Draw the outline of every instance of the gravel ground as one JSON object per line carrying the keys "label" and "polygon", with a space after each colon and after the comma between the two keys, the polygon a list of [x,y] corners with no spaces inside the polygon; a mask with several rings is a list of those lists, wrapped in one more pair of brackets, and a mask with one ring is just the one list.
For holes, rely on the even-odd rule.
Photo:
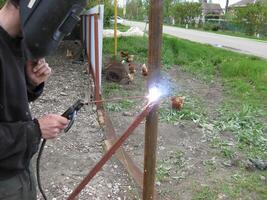
{"label": "gravel ground", "polygon": [[[102,130],[97,121],[96,108],[92,105],[82,107],[79,113],[75,123],[69,132],[63,134],[58,138],[54,140],[49,140],[46,145],[42,158],[40,167],[42,184],[49,200],[57,200],[66,199],[71,192],[101,157],[104,151],[102,146],[104,138]],[[86,63],[82,64],[73,64],[71,60],[66,58],[66,49],[71,49],[77,52],[78,45],[72,42],[64,42],[53,56],[48,57],[47,60],[53,70],[53,73],[46,85],[43,95],[31,105],[33,116],[37,118],[45,114],[50,113],[61,114],[78,99],[85,99],[86,93],[90,93],[88,77],[85,73]],[[82,192],[79,197],[80,200],[96,199],[110,199],[114,200],[139,199],[138,192],[131,179],[117,160],[113,158],[103,168],[93,179]],[[42,199],[39,193],[37,199]]]}

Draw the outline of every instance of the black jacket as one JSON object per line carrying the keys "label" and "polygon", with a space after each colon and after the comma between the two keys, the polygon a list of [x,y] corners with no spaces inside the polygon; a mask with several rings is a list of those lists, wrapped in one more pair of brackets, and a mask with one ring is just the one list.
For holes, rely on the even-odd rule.
{"label": "black jacket", "polygon": [[28,102],[36,99],[42,92],[43,88],[43,84],[35,88],[27,82],[25,74],[25,61],[23,58],[21,47],[21,39],[17,39],[11,38],[5,30],[0,26],[0,180],[9,178],[28,168],[31,157],[32,158],[33,154],[37,152],[41,136],[37,120],[32,120]]}

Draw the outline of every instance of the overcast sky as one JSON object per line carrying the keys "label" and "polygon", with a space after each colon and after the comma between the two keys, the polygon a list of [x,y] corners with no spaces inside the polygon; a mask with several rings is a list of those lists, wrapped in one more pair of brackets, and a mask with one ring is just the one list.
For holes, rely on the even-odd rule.
{"label": "overcast sky", "polygon": [[[220,3],[221,7],[224,8],[225,8],[226,0],[212,0],[213,3]],[[241,0],[229,0],[229,5],[233,4]]]}

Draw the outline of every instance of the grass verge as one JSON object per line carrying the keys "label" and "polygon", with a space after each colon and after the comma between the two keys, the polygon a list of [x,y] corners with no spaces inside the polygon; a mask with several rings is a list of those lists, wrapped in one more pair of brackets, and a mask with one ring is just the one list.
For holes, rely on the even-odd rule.
{"label": "grass verge", "polygon": [[[267,61],[254,56],[249,56],[225,50],[220,49],[210,46],[179,39],[167,36],[163,37],[162,59],[162,63],[165,69],[178,65],[182,67],[186,70],[194,74],[198,77],[209,82],[215,82],[217,77],[221,78],[226,87],[226,92],[229,102],[233,103],[239,107],[240,102],[245,102],[250,105],[263,108],[267,110]],[[148,40],[146,37],[122,37],[118,39],[118,49],[127,51],[136,56],[136,62],[147,62]],[[112,54],[113,47],[114,43],[113,39],[106,38],[104,42],[104,54]]]}
{"label": "grass verge", "polygon": [[243,173],[235,173],[230,176],[225,178],[224,183],[220,180],[214,180],[212,185],[203,185],[195,184],[194,194],[192,200],[206,200],[229,199],[248,199],[246,200],[253,199],[267,199],[266,180],[264,177],[266,177],[267,173],[261,172],[257,172],[250,174],[245,172]]}
{"label": "grass verge", "polygon": [[[224,84],[225,96],[224,106],[219,109],[220,116],[218,120],[211,123],[215,127],[214,132],[219,133],[229,129],[237,139],[239,148],[244,150],[248,156],[254,156],[265,157],[266,147],[266,128],[261,119],[266,120],[263,114],[258,113],[267,113],[267,61],[254,56],[250,56],[216,48],[209,45],[205,45],[197,43],[166,36],[163,37],[162,59],[163,69],[167,70],[172,67],[179,65],[185,70],[210,83],[220,80]],[[185,107],[181,112],[172,111],[163,106],[161,113],[162,119],[168,122],[180,120],[191,120],[197,122],[207,122],[203,111],[196,108],[199,103],[195,103],[189,98]],[[118,42],[118,49],[130,52],[132,54],[137,55],[135,61],[138,62],[146,62],[147,58],[148,42],[147,37],[121,37]],[[114,43],[112,39],[105,39],[104,54],[112,54],[112,46]],[[222,149],[224,152],[229,149]]]}
{"label": "grass verge", "polygon": [[[127,30],[131,27],[125,25],[119,24],[117,24],[117,30],[122,31],[120,32],[124,32],[129,31]],[[110,24],[110,25],[104,27],[104,29],[114,29],[114,24]]]}

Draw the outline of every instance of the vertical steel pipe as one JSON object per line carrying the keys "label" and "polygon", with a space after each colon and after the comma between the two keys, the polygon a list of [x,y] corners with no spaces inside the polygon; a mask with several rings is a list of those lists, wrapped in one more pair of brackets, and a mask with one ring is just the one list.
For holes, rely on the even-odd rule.
{"label": "vertical steel pipe", "polygon": [[[155,178],[156,160],[157,144],[158,122],[158,110],[156,106],[148,116],[147,116],[145,128],[145,132],[144,167],[144,175],[143,200],[155,200]],[[160,67],[161,63],[160,61],[161,57],[162,35],[163,10],[163,0],[150,0],[149,25],[149,38],[148,61],[149,79],[148,84],[148,88],[159,79],[160,73]]]}

